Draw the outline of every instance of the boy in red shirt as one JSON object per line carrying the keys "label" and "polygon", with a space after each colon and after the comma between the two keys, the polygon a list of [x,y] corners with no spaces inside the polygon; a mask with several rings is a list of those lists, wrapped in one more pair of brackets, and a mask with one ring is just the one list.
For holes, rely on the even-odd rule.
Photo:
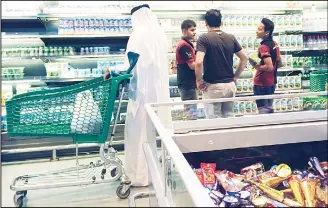
{"label": "boy in red shirt", "polygon": [[[182,101],[189,100],[198,100],[197,93],[196,80],[195,73],[194,68],[195,70],[195,52],[194,47],[191,41],[193,41],[195,37],[196,33],[196,23],[192,20],[187,19],[182,22],[181,27],[182,33],[182,37],[178,44],[176,48],[177,77],[177,81],[179,93]],[[189,119],[197,119],[197,105],[185,105],[185,110],[189,115]]]}
{"label": "boy in red shirt", "polygon": [[[266,18],[263,18],[257,29],[256,34],[258,38],[263,40],[258,50],[258,56],[261,60],[260,64],[253,65],[256,70],[253,82],[254,82],[254,86],[253,90],[255,95],[269,95],[274,94],[277,81],[277,69],[281,64],[280,52],[278,44],[274,41],[272,35],[274,28],[274,23],[270,20]],[[273,100],[271,99],[262,99],[256,101],[257,107],[260,114],[267,113],[273,113],[273,106],[272,108]]]}

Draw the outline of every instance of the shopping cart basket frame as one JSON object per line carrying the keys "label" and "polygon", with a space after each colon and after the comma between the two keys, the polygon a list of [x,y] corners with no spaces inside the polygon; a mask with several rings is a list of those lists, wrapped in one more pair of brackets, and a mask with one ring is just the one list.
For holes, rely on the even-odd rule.
{"label": "shopping cart basket frame", "polygon": [[[135,67],[139,58],[139,54],[132,52],[128,52],[128,56],[130,67],[124,72],[116,73],[112,70],[110,79],[105,79],[101,77],[70,86],[54,89],[50,89],[17,95],[6,102],[8,117],[8,133],[9,137],[22,136],[50,136],[54,137],[71,136],[76,144],[76,168],[69,168],[55,171],[18,176],[13,181],[10,187],[15,192],[14,199],[15,206],[20,207],[24,205],[27,190],[32,190],[74,186],[112,182],[121,179],[121,183],[116,191],[118,197],[122,199],[127,198],[130,193],[130,180],[125,174],[123,164],[117,156],[117,152],[111,145],[116,128],[124,92],[126,88],[128,81],[132,76],[131,72]],[[29,132],[27,128],[20,132],[18,128],[14,129],[17,124],[21,121],[21,115],[24,110],[22,104],[27,103],[27,109],[32,109],[30,112],[38,114],[37,110],[33,110],[33,102],[40,106],[49,99],[50,107],[45,106],[45,111],[57,104],[53,100],[54,97],[72,95],[76,97],[63,99],[63,102],[67,101],[76,105],[78,98],[77,94],[85,91],[89,91],[89,99],[96,100],[97,93],[106,93],[91,106],[91,111],[95,108],[99,108],[97,113],[100,114],[102,129],[99,134],[91,134],[87,132],[77,133],[72,131],[72,119],[65,123],[66,127],[71,129],[51,131],[47,129],[41,134],[34,132]],[[79,165],[78,160],[78,143],[89,143],[100,143],[100,159],[96,162],[91,162],[87,165]],[[116,98],[120,88],[118,107],[109,141],[107,142],[111,120],[113,114]],[[93,91],[90,90],[106,84],[103,90]],[[84,105],[83,100],[85,95],[83,93],[80,99],[82,107]],[[85,112],[91,117],[90,109],[86,109]],[[39,121],[36,121],[26,127],[32,126]],[[55,177],[59,177],[63,182],[59,182]],[[59,103],[60,108],[66,104]],[[14,115],[17,111],[19,115]],[[122,84],[122,88],[118,87]]]}

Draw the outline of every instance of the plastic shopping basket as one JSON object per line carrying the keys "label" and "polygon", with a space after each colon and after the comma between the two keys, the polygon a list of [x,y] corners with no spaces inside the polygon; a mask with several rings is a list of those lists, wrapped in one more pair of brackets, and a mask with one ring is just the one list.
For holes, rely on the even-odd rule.
{"label": "plastic shopping basket", "polygon": [[26,93],[15,96],[6,102],[8,137],[23,136],[45,136],[56,137],[71,136],[74,143],[104,143],[107,139],[111,119],[113,112],[115,101],[120,83],[126,81],[132,77],[131,72],[137,62],[139,55],[135,53],[129,52],[128,55],[130,63],[130,67],[125,74],[117,74],[106,80],[101,77],[70,86],[56,89],[50,89]]}
{"label": "plastic shopping basket", "polygon": [[310,91],[312,92],[316,92],[325,91],[328,81],[328,70],[326,69],[324,70],[319,70],[311,73],[310,76]]}

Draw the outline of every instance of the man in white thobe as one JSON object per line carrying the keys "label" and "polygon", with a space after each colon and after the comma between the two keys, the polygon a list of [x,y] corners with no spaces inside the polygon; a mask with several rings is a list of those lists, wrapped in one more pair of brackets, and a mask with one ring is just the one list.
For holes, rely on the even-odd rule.
{"label": "man in white thobe", "polygon": [[[168,64],[167,56],[168,50],[168,45],[166,36],[163,29],[160,26],[157,17],[153,14],[148,5],[142,5],[131,9],[131,18],[133,30],[130,36],[127,46],[126,53],[133,52],[138,53],[140,56],[135,68],[132,71],[133,77],[130,82],[129,89],[129,99],[125,127],[125,161],[124,165],[127,176],[131,179],[131,186],[145,186],[149,185],[148,168],[142,146],[146,142],[154,142],[156,137],[155,132],[150,130],[149,126],[148,117],[145,108],[145,103],[169,102],[169,87]],[[162,117],[169,116],[167,110]]]}

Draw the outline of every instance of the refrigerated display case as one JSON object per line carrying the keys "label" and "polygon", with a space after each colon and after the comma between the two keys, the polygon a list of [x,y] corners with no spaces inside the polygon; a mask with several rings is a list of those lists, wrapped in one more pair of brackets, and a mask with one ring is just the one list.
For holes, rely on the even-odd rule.
{"label": "refrigerated display case", "polygon": [[[17,94],[16,86],[22,82],[30,84],[23,87],[25,91],[36,90],[46,87],[61,87],[85,81],[101,75],[102,68],[119,69],[124,59],[124,53],[131,29],[129,10],[134,6],[143,2],[97,2],[92,3],[84,2],[70,2],[58,1],[53,3],[47,2],[36,3],[26,8],[19,8],[18,3],[5,2],[3,9],[2,30],[2,66],[15,73],[6,73],[2,83],[12,86],[13,95]],[[176,43],[180,38],[180,23],[187,18],[193,19],[197,24],[197,36],[206,32],[203,16],[208,9],[215,8],[220,8],[223,15],[223,30],[235,35],[250,56],[256,55],[256,47],[258,43],[254,38],[256,25],[262,16],[270,18],[276,23],[274,34],[275,39],[280,43],[285,67],[278,69],[279,83],[276,93],[284,93],[307,92],[309,87],[309,74],[313,71],[327,68],[327,30],[324,23],[327,19],[324,12],[317,11],[315,16],[310,14],[299,1],[293,4],[286,1],[273,3],[273,7],[268,7],[269,1],[265,4],[257,3],[252,5],[230,2],[191,2],[187,5],[183,2],[148,2],[165,30],[167,35],[169,44],[168,65],[168,70],[170,74],[170,93],[172,100],[176,101],[180,100],[177,88],[175,56],[174,50]],[[237,96],[252,95],[252,80],[253,70],[249,64],[237,84],[238,91]],[[122,124],[119,131],[124,132],[124,115],[126,111],[127,99],[122,107]],[[114,139],[119,144],[123,144],[123,135]],[[17,67],[25,67],[23,73],[14,71]],[[3,126],[5,131],[6,123],[6,116],[2,116]],[[9,98],[5,96],[3,100],[2,114],[5,114],[4,109],[5,100]],[[176,115],[182,114],[182,110],[176,109]],[[312,22],[322,22],[313,26]],[[234,63],[238,63],[238,58],[234,58]],[[2,137],[7,136],[4,130]],[[67,144],[72,142],[67,140]]]}
{"label": "refrigerated display case", "polygon": [[[150,192],[150,206],[186,206],[209,207],[216,206],[209,195],[211,188],[204,187],[193,168],[198,169],[201,162],[216,164],[216,171],[230,171],[239,174],[241,168],[261,162],[263,166],[263,171],[267,171],[275,165],[287,164],[295,174],[295,169],[307,168],[309,157],[315,157],[322,162],[326,162],[328,157],[327,138],[327,92],[298,93],[279,95],[242,97],[206,100],[148,104],[146,106],[149,121],[153,129],[161,137],[161,152],[156,151],[154,144],[155,139],[144,144],[144,149],[151,179]],[[293,112],[278,112],[271,114],[261,114],[237,116],[226,118],[190,120],[177,120],[173,118],[169,121],[163,120],[157,112],[166,110],[170,112],[178,105],[191,104],[197,104],[200,109],[203,105],[229,101],[238,102],[242,101],[246,102],[255,100],[260,98],[277,99],[290,99],[301,98],[302,102],[301,108]],[[309,98],[325,101],[318,105],[314,101],[309,104]],[[282,206],[286,206],[284,201],[279,202],[271,201],[271,203]],[[192,160],[189,155],[193,153],[197,160]],[[261,193],[263,197],[269,198],[266,194]],[[226,195],[231,194],[226,191]],[[311,108],[304,107],[311,106]]]}

